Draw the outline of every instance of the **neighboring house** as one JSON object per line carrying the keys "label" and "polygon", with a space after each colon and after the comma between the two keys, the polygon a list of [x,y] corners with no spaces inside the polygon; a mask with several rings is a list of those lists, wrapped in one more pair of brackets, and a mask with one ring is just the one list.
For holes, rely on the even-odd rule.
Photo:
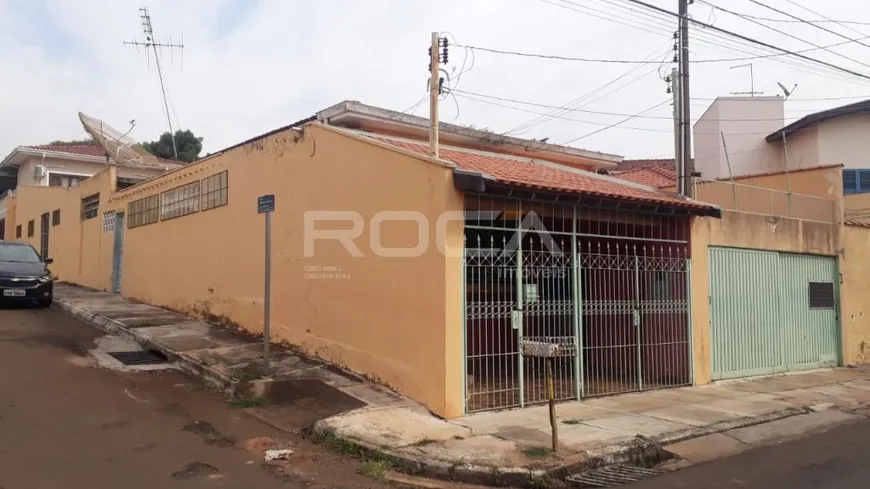
{"label": "neighboring house", "polygon": [[95,145],[54,145],[20,146],[16,148],[0,162],[0,239],[4,239],[6,205],[5,200],[8,193],[21,186],[36,187],[76,187],[83,180],[105,170],[109,167],[118,166],[118,187],[123,188],[154,177],[181,166],[169,160],[157,160],[153,163],[117,165],[113,160],[107,157],[104,149],[100,146]]}
{"label": "neighboring house", "polygon": [[870,100],[855,103],[811,114],[785,125],[783,115],[784,98],[779,97],[720,97],[715,100],[694,126],[696,170],[706,179],[724,179],[769,172],[792,171],[829,165],[843,166],[843,191],[847,196],[844,202],[847,219],[863,221],[870,219],[870,137]]}
{"label": "neighboring house", "polygon": [[[117,189],[115,166],[73,188],[20,187],[11,204],[7,229],[35,227],[43,216],[52,216],[51,225],[22,238],[38,247],[45,235],[58,278],[235,326],[255,334],[263,331],[262,273],[263,217],[257,214],[257,197],[274,194],[273,233],[271,331],[275,339],[380,381],[444,417],[547,403],[547,361],[535,355],[552,351],[555,396],[564,400],[707,383],[714,380],[864,362],[864,338],[870,338],[870,311],[862,311],[870,285],[854,278],[865,270],[863,254],[844,249],[840,221],[789,217],[773,206],[761,211],[733,212],[600,171],[620,172],[621,157],[493,134],[446,124],[441,125],[440,157],[429,154],[427,119],[347,101],[299,121],[222,150],[199,161],[130,188]],[[806,181],[839,182],[840,167],[806,169]],[[870,241],[870,228],[852,228],[849,242]],[[769,203],[776,190],[745,186]],[[831,210],[840,201],[821,198]],[[721,187],[731,193],[738,189],[727,182]]]}

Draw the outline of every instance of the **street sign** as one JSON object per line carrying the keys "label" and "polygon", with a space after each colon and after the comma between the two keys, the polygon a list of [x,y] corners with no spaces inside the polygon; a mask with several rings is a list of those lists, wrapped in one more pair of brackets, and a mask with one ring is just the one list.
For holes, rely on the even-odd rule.
{"label": "street sign", "polygon": [[259,196],[257,202],[258,209],[258,213],[261,214],[275,211],[275,196],[272,194]]}
{"label": "street sign", "polygon": [[269,356],[270,334],[271,277],[271,214],[275,209],[275,197],[272,193],[258,197],[257,204],[258,214],[265,214],[265,257],[264,290],[264,320],[263,343],[263,376],[267,377],[270,373]]}

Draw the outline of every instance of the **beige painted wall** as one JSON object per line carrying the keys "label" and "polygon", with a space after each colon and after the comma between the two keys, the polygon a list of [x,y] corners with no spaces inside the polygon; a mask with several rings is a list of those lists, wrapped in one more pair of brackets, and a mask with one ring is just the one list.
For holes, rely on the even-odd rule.
{"label": "beige painted wall", "polygon": [[870,228],[862,226],[847,226],[843,228],[842,238],[844,251],[841,260],[841,270],[843,281],[841,288],[841,323],[843,330],[843,360],[845,365],[870,364],[870,294],[870,262],[866,256],[870,246]]}
{"label": "beige painted wall", "polygon": [[[109,289],[111,284],[111,255],[113,247],[113,236],[109,233],[102,233],[101,215],[114,188],[116,177],[114,167],[106,171],[83,181],[78,188],[40,187],[17,187],[15,201],[15,218],[6,227],[14,238],[16,225],[22,225],[22,240],[28,242],[40,251],[40,238],[41,214],[61,210],[60,224],[56,226],[50,224],[49,235],[49,257],[56,261],[49,268],[59,280],[77,283],[100,289]],[[100,214],[95,219],[81,220],[81,198],[100,193]],[[34,236],[27,237],[28,223],[34,220]]]}
{"label": "beige painted wall", "polygon": [[838,164],[838,161],[830,161],[822,157],[820,150],[819,139],[819,126],[814,126],[787,137],[785,145],[781,140],[769,143],[784,158],[787,153],[788,169],[793,170],[815,167],[822,165]]}
{"label": "beige painted wall", "polygon": [[694,379],[696,384],[711,383],[712,373],[709,291],[710,279],[709,246],[720,246],[837,256],[841,247],[839,225],[724,211],[721,219],[706,217],[694,217],[691,229],[693,346],[694,350]]}
{"label": "beige painted wall", "polygon": [[[122,295],[243,328],[254,333],[262,332],[264,218],[256,212],[257,196],[274,192],[277,209],[273,216],[272,333],[276,340],[289,342],[323,358],[378,379],[446,417],[462,416],[462,341],[461,252],[448,259],[435,247],[436,219],[446,211],[463,211],[463,197],[453,186],[451,169],[422,157],[395,151],[316,125],[307,126],[304,137],[289,129],[109,196],[99,211],[126,211],[129,202],[228,170],[229,202],[226,206],[126,230]],[[69,251],[58,255],[58,273],[84,285],[107,289],[111,278],[111,233],[101,233],[99,218],[93,228],[78,221],[58,243],[83,252]],[[370,218],[380,211],[417,211],[427,218],[428,248],[420,257],[382,258],[372,252]],[[360,214],[365,228],[354,242],[363,256],[353,257],[336,241],[317,241],[311,258],[304,256],[305,211],[352,211]],[[380,227],[382,247],[413,247],[418,244],[416,223],[387,221]],[[40,197],[23,193],[19,199],[61,205],[70,216],[88,187],[83,182],[82,189],[60,190],[49,199],[52,189],[43,188]],[[451,222],[445,239],[456,249],[462,249],[463,222]],[[20,218],[38,217],[45,205],[35,204],[18,212]],[[317,229],[350,229],[350,221],[317,224]],[[60,202],[66,191],[76,197]]]}

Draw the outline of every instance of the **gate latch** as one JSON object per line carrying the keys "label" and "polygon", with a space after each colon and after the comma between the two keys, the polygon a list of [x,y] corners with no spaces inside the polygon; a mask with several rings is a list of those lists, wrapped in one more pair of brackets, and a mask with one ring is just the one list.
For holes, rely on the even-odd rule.
{"label": "gate latch", "polygon": [[511,314],[511,325],[514,330],[519,330],[521,325],[522,319],[522,310],[513,310]]}
{"label": "gate latch", "polygon": [[633,324],[635,327],[639,327],[641,322],[641,318],[639,310],[635,309],[631,312],[633,312]]}

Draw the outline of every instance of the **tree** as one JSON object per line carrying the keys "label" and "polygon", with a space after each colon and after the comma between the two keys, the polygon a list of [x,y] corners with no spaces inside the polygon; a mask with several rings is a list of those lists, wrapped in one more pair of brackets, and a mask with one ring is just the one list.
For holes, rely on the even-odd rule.
{"label": "tree", "polygon": [[86,139],[64,140],[58,140],[52,141],[47,145],[60,146],[92,146],[97,144],[91,137]]}
{"label": "tree", "polygon": [[[202,144],[203,138],[197,137],[189,130],[178,130],[175,134],[175,142],[178,153],[178,160],[185,162],[193,162],[199,159],[199,155],[202,149]],[[158,157],[168,159],[175,159],[171,135],[168,131],[163,133],[157,141],[147,142],[141,144],[148,151]]]}

